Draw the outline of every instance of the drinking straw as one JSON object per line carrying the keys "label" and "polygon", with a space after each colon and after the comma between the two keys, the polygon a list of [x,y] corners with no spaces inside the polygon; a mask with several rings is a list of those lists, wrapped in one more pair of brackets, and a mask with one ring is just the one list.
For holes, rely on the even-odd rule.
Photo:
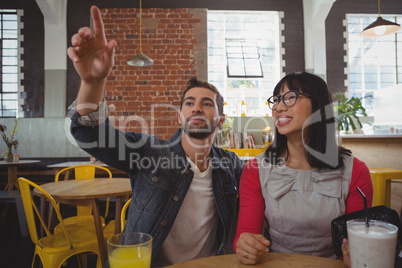
{"label": "drinking straw", "polygon": [[368,227],[369,227],[369,220],[368,213],[367,204],[367,200],[365,194],[361,191],[359,187],[356,187],[356,188],[360,194],[363,198],[364,202],[364,208],[365,222],[365,226]]}

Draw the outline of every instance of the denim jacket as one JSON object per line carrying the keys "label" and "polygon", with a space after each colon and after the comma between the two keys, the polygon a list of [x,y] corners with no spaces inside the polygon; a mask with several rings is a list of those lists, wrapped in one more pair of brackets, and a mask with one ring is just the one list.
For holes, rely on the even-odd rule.
{"label": "denim jacket", "polygon": [[[71,114],[71,132],[80,147],[87,152],[106,164],[128,173],[131,181],[132,191],[132,201],[129,208],[128,219],[124,231],[128,232],[133,231],[144,232],[152,235],[153,239],[152,259],[157,255],[173,224],[192,181],[194,173],[186,159],[181,143],[182,130],[180,129],[168,140],[163,140],[146,134],[130,132],[124,133],[111,126],[106,115],[104,122],[93,126],[82,126],[78,120],[79,116],[77,112]],[[218,246],[217,255],[222,254],[226,245],[234,216],[239,182],[244,163],[233,153],[213,146],[210,153],[210,158],[212,169],[212,187],[216,205],[220,220],[216,238]]]}

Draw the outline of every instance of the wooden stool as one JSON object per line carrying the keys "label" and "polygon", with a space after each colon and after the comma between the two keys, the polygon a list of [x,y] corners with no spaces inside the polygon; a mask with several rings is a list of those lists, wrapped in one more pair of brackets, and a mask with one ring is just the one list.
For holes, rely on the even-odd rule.
{"label": "wooden stool", "polygon": [[384,206],[390,207],[391,191],[391,180],[402,180],[402,170],[393,169],[385,168],[369,168],[370,172],[373,183],[374,192],[373,199],[373,206],[386,205]]}

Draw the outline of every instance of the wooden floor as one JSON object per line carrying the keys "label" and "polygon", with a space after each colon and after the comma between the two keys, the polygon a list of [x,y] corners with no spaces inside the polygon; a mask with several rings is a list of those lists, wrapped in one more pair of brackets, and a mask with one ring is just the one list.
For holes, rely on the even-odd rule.
{"label": "wooden floor", "polygon": [[[0,268],[27,268],[31,267],[34,251],[34,245],[29,236],[24,238],[21,237],[19,227],[16,207],[14,203],[10,203],[7,209],[7,216],[4,218],[0,227]],[[69,258],[66,266],[61,266],[64,268],[75,268],[79,267],[76,256]],[[94,255],[88,257],[88,268],[96,267],[96,256]],[[3,211],[6,203],[0,203],[0,216],[3,215]]]}

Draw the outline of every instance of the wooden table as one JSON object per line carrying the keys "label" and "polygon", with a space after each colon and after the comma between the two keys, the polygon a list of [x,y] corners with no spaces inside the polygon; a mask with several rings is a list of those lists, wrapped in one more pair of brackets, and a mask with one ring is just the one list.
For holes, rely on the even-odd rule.
{"label": "wooden table", "polygon": [[[110,179],[106,178],[97,178],[99,179],[77,180],[71,180],[47,183],[40,186],[44,189],[54,198],[56,202],[71,205],[92,206],[93,213],[99,248],[102,265],[103,267],[108,257],[106,242],[104,238],[100,212],[99,209],[99,198],[116,197],[115,228],[115,232],[116,234],[121,232],[121,221],[120,216],[122,205],[123,197],[126,197],[132,193],[130,180],[126,178],[114,178]],[[34,194],[41,197],[44,197],[42,193],[35,189]]]}
{"label": "wooden table", "polygon": [[11,191],[15,188],[18,189],[17,178],[17,167],[23,165],[31,164],[40,162],[40,160],[19,160],[19,162],[12,162],[0,161],[0,166],[6,166],[8,169],[8,180],[5,190]]}
{"label": "wooden table", "polygon": [[342,261],[335,260],[326,258],[295,254],[275,253],[268,253],[261,258],[258,264],[254,265],[248,265],[240,264],[236,254],[231,254],[212,257],[198,259],[169,266],[171,268],[193,268],[191,267],[197,268],[201,267],[206,268],[236,268],[234,267],[253,268],[269,267],[278,268],[301,268],[310,267],[323,268],[321,267],[330,268],[346,268]]}

